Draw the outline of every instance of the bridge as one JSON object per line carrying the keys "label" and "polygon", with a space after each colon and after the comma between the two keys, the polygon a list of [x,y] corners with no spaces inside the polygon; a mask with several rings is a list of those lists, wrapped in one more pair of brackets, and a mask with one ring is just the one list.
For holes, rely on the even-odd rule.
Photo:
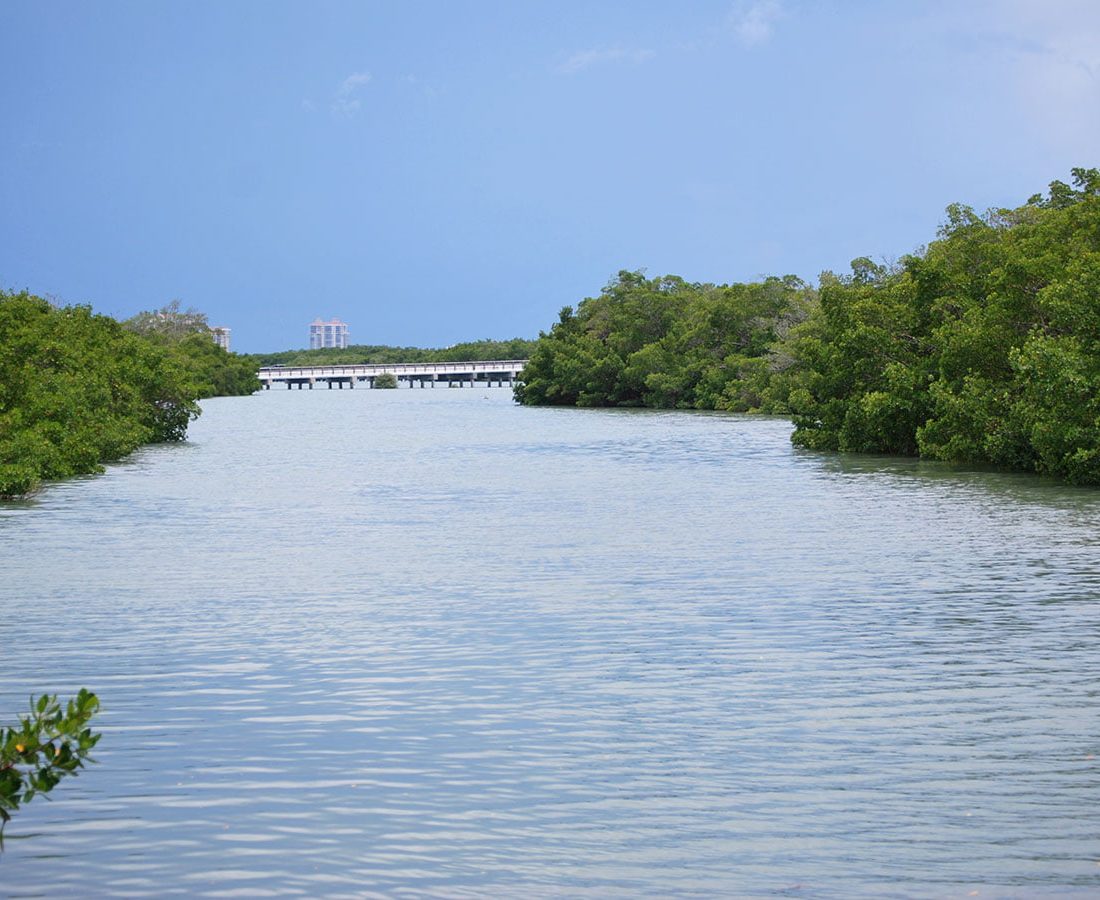
{"label": "bridge", "polygon": [[437,383],[445,383],[448,387],[463,386],[512,386],[528,360],[432,363],[368,364],[316,366],[270,366],[260,368],[258,375],[264,389],[270,390],[272,386],[285,384],[288,389],[313,389],[316,383],[326,383],[330,390],[334,385],[341,389],[346,385],[353,389],[357,383],[373,387],[376,378],[383,374],[392,375],[400,382],[407,382],[410,387],[435,387]]}

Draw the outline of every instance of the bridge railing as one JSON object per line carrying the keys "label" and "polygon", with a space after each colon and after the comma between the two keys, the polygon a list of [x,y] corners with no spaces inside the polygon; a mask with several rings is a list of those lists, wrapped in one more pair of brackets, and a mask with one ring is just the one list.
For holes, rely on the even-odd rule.
{"label": "bridge railing", "polygon": [[518,373],[526,364],[528,360],[491,360],[483,361],[432,363],[350,364],[319,366],[268,366],[259,368],[258,375],[262,380],[276,380],[294,378],[340,377],[367,376],[385,374],[477,374]]}

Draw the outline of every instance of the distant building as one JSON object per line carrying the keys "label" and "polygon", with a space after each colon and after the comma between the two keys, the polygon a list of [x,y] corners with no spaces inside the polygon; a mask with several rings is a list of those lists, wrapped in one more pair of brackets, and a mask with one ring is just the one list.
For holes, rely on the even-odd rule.
{"label": "distant building", "polygon": [[310,349],[336,348],[343,349],[348,346],[348,340],[349,326],[338,319],[333,319],[327,322],[317,319],[310,324]]}
{"label": "distant building", "polygon": [[230,336],[231,328],[218,326],[211,328],[212,337],[216,345],[228,352],[230,351]]}

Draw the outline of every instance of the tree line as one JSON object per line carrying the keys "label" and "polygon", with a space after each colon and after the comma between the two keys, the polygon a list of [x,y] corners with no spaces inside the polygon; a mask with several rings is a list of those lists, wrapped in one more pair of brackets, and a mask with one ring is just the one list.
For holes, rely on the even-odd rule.
{"label": "tree line", "polygon": [[58,306],[29,293],[0,291],[0,496],[21,496],[33,490],[40,481],[100,471],[103,463],[122,458],[145,443],[183,440],[189,422],[199,414],[198,399],[212,396],[250,393],[259,387],[252,362],[215,346],[204,317],[192,310],[181,311],[176,303],[123,322],[92,312],[89,306]]}
{"label": "tree line", "polygon": [[710,284],[623,270],[598,296],[562,310],[558,322],[535,341],[475,341],[438,349],[367,346],[249,356],[230,354],[213,344],[205,315],[175,304],[119,322],[80,306],[60,307],[27,293],[0,292],[0,497],[32,491],[39,481],[91,472],[149,442],[181,440],[203,397],[246,394],[258,389],[257,365],[423,362],[529,358],[515,397],[522,404],[687,408],[788,414],[794,420],[793,442],[815,449],[901,454],[1041,472],[1082,484],[1100,484],[1100,169],[1073,169],[1070,184],[1057,181],[1016,209],[993,209],[981,215],[963,204],[949,206],[945,223],[931,244],[887,267],[860,257],[846,274],[823,273],[816,287],[789,275],[746,284]]}
{"label": "tree line", "polygon": [[565,307],[549,333],[541,333],[514,394],[521,403],[534,404],[779,411],[785,410],[786,395],[784,374],[792,362],[779,351],[779,345],[811,315],[816,303],[816,292],[796,277],[770,278],[755,284],[718,285],[688,282],[676,275],[649,279],[641,272],[622,271],[597,297],[583,300],[576,309]]}
{"label": "tree line", "polygon": [[509,340],[495,340],[487,339],[459,343],[446,348],[399,347],[383,345],[350,345],[346,348],[332,348],[308,350],[294,350],[252,355],[257,367],[277,365],[290,366],[424,363],[528,359],[536,341],[516,337]]}
{"label": "tree line", "polygon": [[521,403],[590,406],[646,406],[786,413],[794,420],[793,442],[807,448],[911,455],[1039,472],[1081,484],[1100,484],[1100,169],[1073,169],[1071,183],[1057,181],[1019,207],[978,213],[960,203],[947,208],[947,220],[931,244],[889,266],[858,258],[846,274],[823,273],[816,288],[790,276],[749,284],[694,284],[677,277],[646,278],[641,272],[621,272],[598,296],[562,310],[558,323],[540,335],[515,396]]}

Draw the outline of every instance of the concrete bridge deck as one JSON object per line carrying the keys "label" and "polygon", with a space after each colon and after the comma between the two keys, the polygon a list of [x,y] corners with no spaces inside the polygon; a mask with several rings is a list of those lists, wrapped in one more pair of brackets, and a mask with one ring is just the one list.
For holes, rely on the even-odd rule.
{"label": "concrete bridge deck", "polygon": [[434,387],[439,381],[449,386],[497,386],[514,385],[527,360],[432,363],[368,364],[316,366],[272,366],[260,368],[258,376],[264,388],[269,390],[274,385],[284,384],[290,389],[313,388],[316,383],[327,383],[330,390],[333,386],[354,388],[357,383],[373,387],[376,377],[391,373],[399,382],[406,382],[411,387]]}

